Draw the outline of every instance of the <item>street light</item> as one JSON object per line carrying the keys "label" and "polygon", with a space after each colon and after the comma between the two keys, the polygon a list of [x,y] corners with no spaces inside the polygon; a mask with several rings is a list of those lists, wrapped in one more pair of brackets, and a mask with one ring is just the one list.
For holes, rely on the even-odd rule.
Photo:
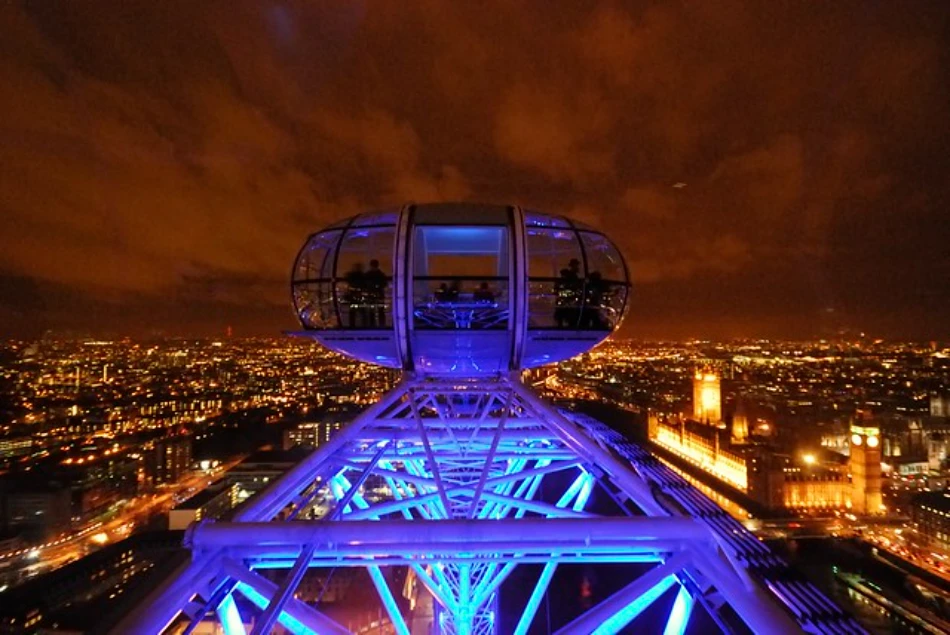
{"label": "street light", "polygon": [[814,454],[809,453],[802,456],[803,460],[806,465],[814,465],[816,462],[816,458]]}

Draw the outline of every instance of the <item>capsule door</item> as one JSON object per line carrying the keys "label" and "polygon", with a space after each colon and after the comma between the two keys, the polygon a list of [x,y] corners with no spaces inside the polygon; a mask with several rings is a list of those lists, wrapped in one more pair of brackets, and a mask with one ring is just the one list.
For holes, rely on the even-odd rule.
{"label": "capsule door", "polygon": [[487,214],[477,219],[481,223],[446,224],[443,216],[419,214],[412,229],[410,254],[411,272],[409,329],[411,353],[416,371],[428,374],[464,376],[475,376],[503,372],[509,368],[511,356],[511,240],[507,214]]}

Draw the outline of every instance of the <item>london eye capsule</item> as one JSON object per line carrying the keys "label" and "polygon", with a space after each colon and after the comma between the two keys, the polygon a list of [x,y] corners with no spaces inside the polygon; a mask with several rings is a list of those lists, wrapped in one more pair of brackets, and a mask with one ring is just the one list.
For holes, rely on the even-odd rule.
{"label": "london eye capsule", "polygon": [[354,216],[310,236],[296,258],[291,283],[293,305],[303,332],[329,348],[359,360],[427,375],[478,376],[529,368],[567,359],[594,347],[620,326],[627,305],[630,285],[627,270],[619,251],[603,233],[571,219],[513,207],[460,203],[409,205],[402,209]]}

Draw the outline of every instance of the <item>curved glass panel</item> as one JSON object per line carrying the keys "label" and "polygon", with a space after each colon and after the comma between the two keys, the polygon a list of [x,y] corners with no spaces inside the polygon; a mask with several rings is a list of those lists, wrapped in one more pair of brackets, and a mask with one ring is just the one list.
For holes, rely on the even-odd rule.
{"label": "curved glass panel", "polygon": [[528,327],[535,329],[578,329],[581,311],[582,285],[581,280],[571,281],[553,281],[549,280],[541,281],[533,280],[529,282],[528,313]]}
{"label": "curved glass panel", "polygon": [[563,217],[544,214],[532,211],[526,211],[524,216],[525,220],[525,226],[530,227],[567,228],[571,226]]}
{"label": "curved glass panel", "polygon": [[356,217],[353,222],[353,226],[360,227],[375,225],[395,225],[398,218],[398,212],[383,212],[379,213],[365,214]]}
{"label": "curved glass panel", "polygon": [[333,253],[340,236],[340,231],[327,231],[313,235],[300,253],[297,260],[293,278],[294,282],[309,280],[328,279],[332,277]]}
{"label": "curved glass panel", "polygon": [[602,281],[594,276],[588,279],[585,284],[584,295],[584,304],[581,310],[579,328],[587,330],[612,330],[619,324],[625,303],[627,287],[624,283],[614,283]]}
{"label": "curved glass panel", "polygon": [[596,228],[584,222],[573,219],[571,219],[571,223],[574,228],[581,231],[589,231],[598,233],[601,231]]}
{"label": "curved glass panel", "polygon": [[580,232],[581,240],[584,247],[589,277],[599,274],[600,279],[610,281],[626,283],[627,279],[623,261],[618,250],[606,237],[601,234],[586,232]]}
{"label": "curved glass panel", "polygon": [[578,277],[584,277],[583,260],[580,243],[577,235],[574,231],[567,229],[555,229],[527,228],[526,233],[528,272],[529,278],[557,278],[565,275],[565,270],[570,270]]}
{"label": "curved glass panel", "polygon": [[309,282],[295,284],[293,288],[293,300],[298,317],[305,328],[318,329],[333,328],[339,326],[337,315],[334,309],[331,282]]}
{"label": "curved glass panel", "polygon": [[542,227],[526,227],[526,234],[529,283],[528,294],[528,326],[532,329],[574,329],[598,331],[611,330],[616,327],[623,313],[627,290],[626,272],[620,254],[610,241],[601,234],[573,230]]}
{"label": "curved glass panel", "polygon": [[[376,329],[392,327],[391,306],[391,277],[395,232],[395,225],[364,227],[350,226],[346,229],[330,229],[311,236],[299,254],[294,268],[292,282],[292,296],[294,307],[303,326],[308,329],[358,328]],[[345,219],[340,225],[349,225],[352,219]]]}

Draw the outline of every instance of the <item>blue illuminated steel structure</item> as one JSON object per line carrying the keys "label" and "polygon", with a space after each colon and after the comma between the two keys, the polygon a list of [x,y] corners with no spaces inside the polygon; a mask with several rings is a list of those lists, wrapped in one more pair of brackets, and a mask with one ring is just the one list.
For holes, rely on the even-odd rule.
{"label": "blue illuminated steel structure", "polygon": [[[372,351],[358,336],[392,344],[385,331],[396,334],[395,350],[404,371],[402,382],[333,438],[247,503],[228,521],[193,524],[185,538],[194,558],[153,593],[115,632],[153,634],[174,628],[188,633],[204,620],[215,619],[228,635],[268,633],[277,623],[292,633],[344,633],[348,630],[293,594],[310,568],[358,567],[367,571],[396,632],[492,635],[499,632],[499,597],[517,564],[542,565],[525,605],[507,619],[517,635],[527,634],[558,567],[563,564],[640,563],[653,567],[561,628],[558,633],[618,633],[658,601],[670,603],[663,633],[681,635],[698,609],[725,633],[744,628],[756,633],[862,633],[856,623],[812,586],[798,579],[747,530],[651,455],[594,419],[551,408],[520,381],[521,356],[532,320],[525,213],[515,208],[442,207],[438,210],[406,208],[394,217],[393,288],[369,304],[346,287],[339,289],[335,270],[321,278],[304,278],[303,285],[327,285],[326,330],[314,333],[319,341],[329,332],[337,349]],[[438,301],[411,291],[410,278],[421,265],[412,235],[435,243],[451,232],[454,209],[475,251],[491,247],[511,250],[496,261],[498,271],[507,271],[508,323],[502,339],[489,331],[482,350],[465,300],[466,317],[442,333],[428,332],[432,321],[414,321],[413,314]],[[549,337],[561,351],[575,351],[588,329],[599,342],[620,320],[585,320],[582,311],[601,310],[608,301],[585,290],[586,278],[574,288],[562,283],[557,293],[573,301],[571,288],[581,289],[579,314],[565,314],[563,300],[547,305],[569,319],[534,329],[534,347]],[[435,623],[418,631],[397,598],[390,570],[409,570],[433,598]],[[332,302],[347,302],[372,329],[349,329]],[[613,513],[588,511],[588,503],[595,490],[607,495]],[[471,223],[498,220],[508,235],[472,232]],[[550,217],[551,236],[563,230],[566,242],[578,236],[568,221]],[[413,232],[412,217],[437,221],[443,213],[439,232]],[[311,311],[320,289],[297,296],[297,311]],[[266,569],[285,569],[279,584],[260,575]],[[463,360],[464,372],[453,373],[452,354]],[[340,259],[330,249],[321,262]],[[337,250],[345,241],[345,228],[336,239]],[[507,356],[507,361],[491,362],[490,355]],[[558,258],[571,251],[553,246]],[[444,302],[442,312],[460,309]],[[345,227],[364,227],[351,219]]]}

